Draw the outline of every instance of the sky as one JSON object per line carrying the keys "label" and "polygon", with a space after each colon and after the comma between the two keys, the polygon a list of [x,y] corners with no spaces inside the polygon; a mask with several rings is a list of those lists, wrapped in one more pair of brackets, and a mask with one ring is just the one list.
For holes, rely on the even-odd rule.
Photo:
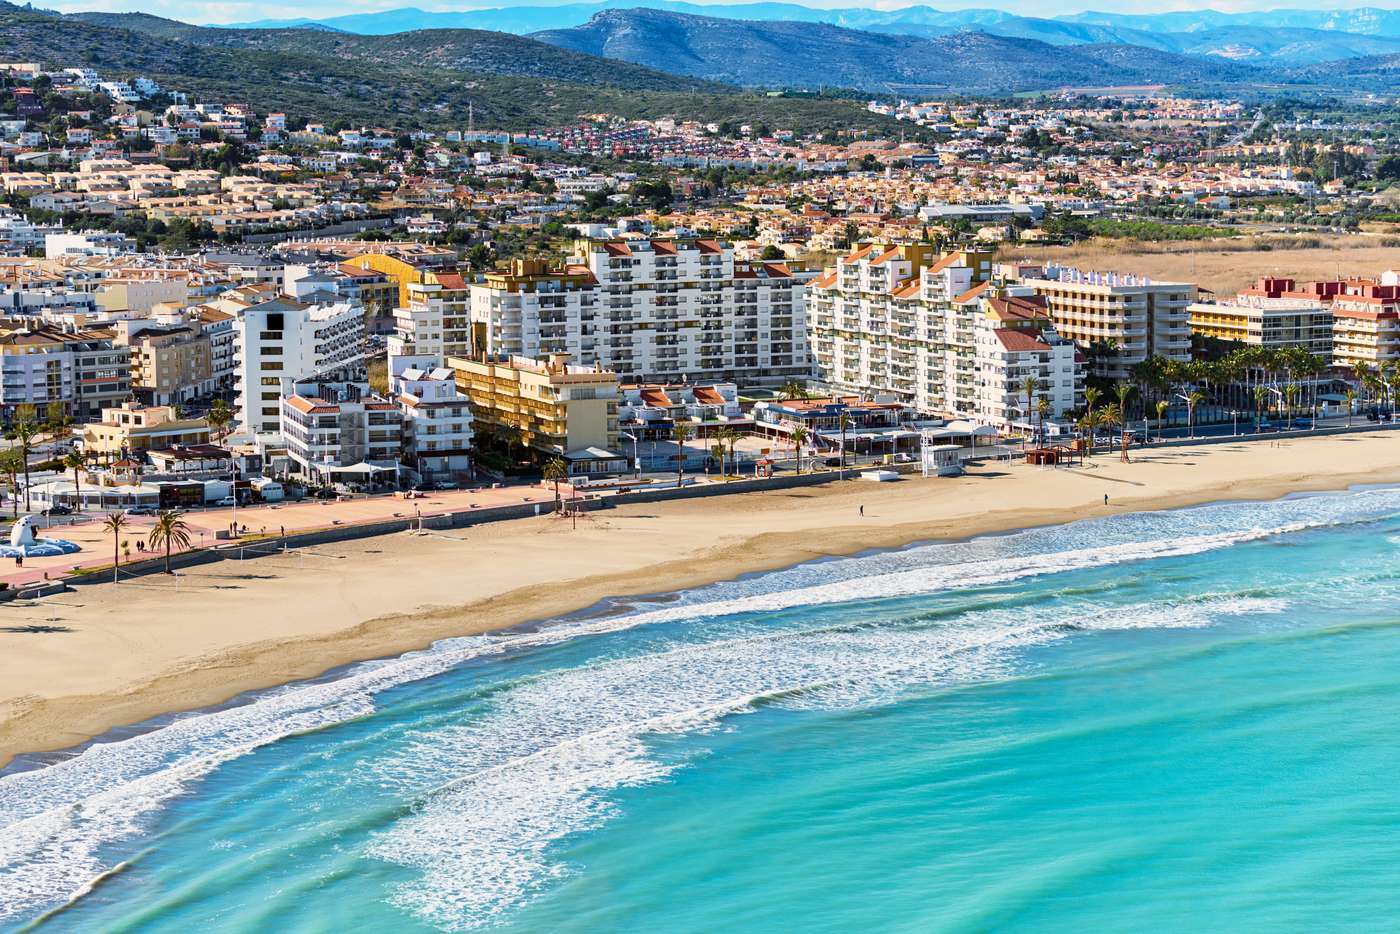
{"label": "sky", "polygon": [[[85,11],[142,12],[193,23],[207,24],[245,22],[266,19],[319,18],[409,7],[441,12],[515,6],[548,6],[580,0],[468,0],[458,3],[435,0],[306,0],[295,5],[262,0],[64,0],[49,2],[35,0],[34,6],[66,13]],[[1400,7],[1400,0],[1377,2],[1337,0],[1212,0],[1192,3],[1181,0],[1088,0],[1079,4],[1053,0],[929,0],[921,5],[903,0],[790,0],[811,7],[857,7],[887,9],[924,5],[940,10],[991,8],[1027,16],[1050,17],[1088,10],[1133,13],[1210,9],[1226,12],[1282,8],[1307,9],[1349,9],[1364,6],[1390,9]],[[708,0],[690,0],[705,5],[721,6]],[[637,6],[647,6],[645,0],[638,0]]]}

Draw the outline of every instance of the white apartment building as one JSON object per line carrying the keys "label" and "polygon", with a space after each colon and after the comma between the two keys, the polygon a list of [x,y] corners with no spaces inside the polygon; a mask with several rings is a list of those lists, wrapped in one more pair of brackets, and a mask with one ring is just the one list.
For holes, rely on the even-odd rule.
{"label": "white apartment building", "polygon": [[991,254],[964,250],[938,257],[929,244],[889,246],[867,245],[842,258],[810,287],[809,315],[813,355],[819,377],[839,393],[852,393],[865,397],[889,397],[913,406],[920,412],[972,418],[978,415],[976,332],[982,297],[990,288]]}
{"label": "white apartment building", "polygon": [[517,262],[508,273],[488,274],[483,283],[471,286],[471,316],[478,335],[477,354],[531,356],[566,353],[583,365],[596,364],[615,371],[628,382],[693,382],[732,381],[744,384],[773,384],[810,375],[803,282],[780,263],[735,263],[730,246],[707,240],[681,241],[630,239],[586,242],[580,246],[584,253],[561,270],[551,271],[539,260]]}
{"label": "white apartment building", "polygon": [[433,356],[441,364],[449,356],[470,356],[473,351],[472,320],[473,289],[459,274],[437,273],[431,277],[436,281],[407,284],[408,305],[393,310],[394,333],[388,340],[389,356]]}
{"label": "white apartment building", "polygon": [[128,399],[130,392],[130,365],[128,349],[114,347],[112,332],[103,330],[75,331],[49,326],[21,327],[0,337],[0,411],[6,421],[12,420],[16,407],[24,405],[33,405],[42,417],[50,403],[62,404],[66,412],[77,418],[97,418],[102,410]]}
{"label": "white apartment building", "polygon": [[472,418],[467,397],[458,390],[454,370],[444,367],[427,370],[410,367],[393,378],[393,390],[403,415],[404,461],[413,466],[424,479],[458,481],[471,475]]}
{"label": "white apartment building", "polygon": [[1400,285],[1394,272],[1388,272],[1379,280],[1347,280],[1339,294],[1334,297],[1330,308],[1333,318],[1333,362],[1338,365],[1352,367],[1360,365],[1374,369],[1400,360]]}
{"label": "white apartment building", "polygon": [[361,364],[365,354],[365,332],[363,308],[347,303],[305,305],[286,299],[275,299],[240,310],[236,326],[236,402],[240,431],[256,436],[276,433],[281,423],[281,398],[291,393],[295,383]]}
{"label": "white apartment building", "polygon": [[370,393],[367,384],[298,382],[290,394],[280,400],[280,431],[285,440],[292,471],[322,483],[384,481],[396,478],[403,451],[403,417],[398,404]]}
{"label": "white apartment building", "polygon": [[83,231],[71,233],[47,233],[44,238],[45,258],[52,259],[79,256],[116,256],[136,253],[137,245],[134,239],[115,231]]}
{"label": "white apartment building", "polygon": [[[1080,354],[1074,342],[1060,336],[1054,328],[1043,297],[1007,295],[1002,297],[984,297],[975,329],[976,356],[977,420],[1003,428],[1040,425],[1040,400],[1047,402],[1045,419],[1060,418],[1083,403],[1084,377]],[[1026,390],[1026,378],[1034,378],[1037,387],[1028,399]]]}
{"label": "white apartment building", "polygon": [[1195,284],[1176,282],[1157,282],[1145,277],[1083,271],[1051,265],[1021,277],[1019,283],[1047,299],[1050,312],[1058,333],[1077,342],[1084,351],[1095,374],[1111,380],[1129,380],[1132,367],[1155,355],[1182,362],[1189,362],[1191,344],[1188,306],[1195,300]]}

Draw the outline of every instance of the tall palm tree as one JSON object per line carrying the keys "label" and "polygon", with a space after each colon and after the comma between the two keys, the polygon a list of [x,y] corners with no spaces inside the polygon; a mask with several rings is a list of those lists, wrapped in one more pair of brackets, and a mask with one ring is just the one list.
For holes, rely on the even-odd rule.
{"label": "tall palm tree", "polygon": [[1159,433],[1159,439],[1161,438],[1163,429],[1163,424],[1170,407],[1170,401],[1163,399],[1156,402],[1156,409]]}
{"label": "tall palm tree", "polygon": [[1197,407],[1206,401],[1206,396],[1198,390],[1189,394],[1187,398],[1188,414],[1188,423],[1190,431],[1190,437],[1194,439],[1195,421],[1195,415]]}
{"label": "tall palm tree", "polygon": [[1077,424],[1086,440],[1083,449],[1089,458],[1092,458],[1094,445],[1098,428],[1101,422],[1101,411],[1093,408],[1088,408]]}
{"label": "tall palm tree", "polygon": [[790,432],[790,437],[793,447],[796,464],[796,472],[800,475],[802,471],[801,454],[801,446],[808,441],[809,434],[808,430],[804,427],[800,425],[795,425]]}
{"label": "tall palm tree", "polygon": [[1355,404],[1357,397],[1357,393],[1355,389],[1348,389],[1345,394],[1347,405],[1348,423],[1348,427],[1352,427]]}
{"label": "tall palm tree", "polygon": [[1102,395],[1101,390],[1092,386],[1085,389],[1086,413],[1095,409]]}
{"label": "tall palm tree", "polygon": [[556,512],[561,508],[562,500],[559,487],[561,481],[568,477],[568,467],[563,458],[556,456],[545,463],[543,467],[543,478],[548,482],[552,482],[554,487]]}
{"label": "tall palm tree", "polygon": [[114,584],[119,582],[119,576],[121,533],[127,527],[129,520],[121,511],[111,512],[102,523],[102,528],[112,533],[114,537],[114,557],[113,580]]}
{"label": "tall palm tree", "polygon": [[40,431],[36,418],[36,411],[34,405],[24,404],[16,408],[14,421],[9,434],[10,438],[19,442],[19,447],[24,457],[23,470],[25,491],[26,511],[31,511],[31,501],[29,461],[33,441]]}
{"label": "tall palm tree", "polygon": [[1021,388],[1025,396],[1026,404],[1023,410],[1025,420],[1029,426],[1034,412],[1034,397],[1040,388],[1040,380],[1031,374],[1023,378]]}
{"label": "tall palm tree", "polygon": [[677,443],[678,451],[676,456],[677,478],[678,489],[682,486],[686,455],[686,444],[692,436],[691,426],[685,423],[678,422],[673,425],[673,440]]}
{"label": "tall palm tree", "polygon": [[1036,411],[1038,416],[1039,432],[1042,439],[1046,436],[1044,428],[1046,418],[1050,414],[1052,406],[1048,398],[1041,396],[1036,403]]}
{"label": "tall palm tree", "polygon": [[1269,399],[1271,394],[1269,387],[1261,383],[1254,388],[1254,395],[1257,411],[1261,421],[1267,413]]}
{"label": "tall palm tree", "polygon": [[[722,447],[727,445],[729,453],[730,468],[729,473],[737,474],[737,460],[735,454],[736,445],[741,436],[740,432],[732,427],[726,426],[718,430],[715,436]],[[724,457],[722,453],[719,458],[723,470]]]}
{"label": "tall palm tree", "polygon": [[1120,413],[1125,425],[1128,417],[1128,403],[1135,391],[1135,387],[1131,384],[1126,382],[1121,381],[1116,383],[1114,388]]}
{"label": "tall palm tree", "polygon": [[63,459],[62,463],[64,467],[73,471],[75,486],[75,511],[82,512],[82,505],[80,483],[80,474],[85,465],[85,460],[82,454],[76,451],[70,451]]}
{"label": "tall palm tree", "polygon": [[171,563],[172,548],[188,549],[190,545],[190,528],[181,517],[181,513],[176,510],[168,510],[160,513],[148,536],[148,546],[154,550],[163,547],[165,554],[165,573],[172,574]]}
{"label": "tall palm tree", "polygon": [[216,399],[211,405],[207,418],[208,423],[214,431],[216,437],[222,436],[225,428],[232,420],[233,414],[226,402],[222,399]]}
{"label": "tall palm tree", "polygon": [[1283,387],[1283,395],[1285,403],[1287,426],[1290,430],[1293,426],[1294,416],[1294,409],[1299,393],[1299,387],[1297,383],[1290,382]]}
{"label": "tall palm tree", "polygon": [[840,449],[839,453],[840,461],[840,470],[844,472],[845,467],[846,435],[848,429],[851,424],[851,418],[847,413],[843,412],[838,416],[838,425],[841,434]]}

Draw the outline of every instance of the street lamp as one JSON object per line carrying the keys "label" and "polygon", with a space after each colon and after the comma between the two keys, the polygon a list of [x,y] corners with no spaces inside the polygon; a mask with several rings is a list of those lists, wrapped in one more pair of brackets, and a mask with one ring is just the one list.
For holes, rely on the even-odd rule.
{"label": "street lamp", "polygon": [[1238,428],[1237,421],[1239,412],[1237,410],[1231,409],[1232,421],[1232,436],[1238,436]]}

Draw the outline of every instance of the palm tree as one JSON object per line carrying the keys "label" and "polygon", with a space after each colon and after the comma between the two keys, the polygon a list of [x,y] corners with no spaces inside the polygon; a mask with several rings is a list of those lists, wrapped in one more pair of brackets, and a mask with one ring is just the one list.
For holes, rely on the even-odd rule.
{"label": "palm tree", "polygon": [[1051,411],[1051,404],[1048,398],[1041,396],[1037,401],[1036,408],[1039,424],[1039,432],[1043,440],[1045,435],[1044,424],[1047,417]]}
{"label": "palm tree", "polygon": [[17,406],[15,413],[15,418],[9,435],[11,439],[18,441],[24,459],[23,468],[25,490],[26,512],[31,511],[31,499],[29,465],[29,459],[33,440],[39,433],[39,427],[36,421],[35,406],[28,404]]}
{"label": "palm tree", "polygon": [[82,454],[76,451],[71,451],[64,457],[62,462],[64,467],[73,471],[75,484],[75,510],[81,513],[82,507],[80,481],[80,473],[85,465],[85,460]]}
{"label": "palm tree", "polygon": [[1102,417],[1100,411],[1089,407],[1079,421],[1078,425],[1086,441],[1083,448],[1088,457],[1092,458],[1095,438]]}
{"label": "palm tree", "polygon": [[165,552],[165,573],[172,574],[171,563],[172,548],[188,549],[190,545],[190,527],[183,520],[178,510],[168,510],[160,513],[148,536],[148,547],[154,550],[163,547]]}
{"label": "palm tree", "polygon": [[1128,417],[1128,403],[1136,389],[1129,383],[1120,381],[1115,386],[1115,393],[1120,413],[1125,425]]}
{"label": "palm tree", "polygon": [[1205,395],[1198,390],[1189,394],[1187,398],[1188,414],[1188,423],[1190,430],[1190,437],[1194,439],[1195,419],[1196,408],[1207,400]]}
{"label": "palm tree", "polygon": [[[727,426],[718,430],[715,436],[722,447],[727,444],[729,452],[730,473],[737,474],[737,460],[735,456],[735,447],[741,436],[740,431]],[[719,458],[722,471],[724,459],[723,452]]]}
{"label": "palm tree", "polygon": [[8,475],[13,507],[13,515],[18,518],[19,489],[18,476],[23,470],[23,454],[18,448],[12,448],[0,453],[0,469]]}
{"label": "palm tree", "polygon": [[1256,408],[1259,414],[1261,421],[1267,412],[1270,393],[1270,388],[1262,383],[1255,386],[1254,393]]}
{"label": "palm tree", "polygon": [[1164,399],[1158,401],[1156,404],[1157,419],[1159,424],[1159,439],[1161,438],[1163,429],[1163,424],[1170,407],[1170,402]]}
{"label": "palm tree", "polygon": [[723,443],[717,441],[712,444],[710,450],[711,458],[717,462],[721,475],[725,474],[726,456],[726,449]]}
{"label": "palm tree", "polygon": [[212,404],[207,416],[207,422],[214,431],[216,437],[222,436],[224,428],[232,421],[233,414],[226,402],[221,399],[216,399]]}
{"label": "palm tree", "polygon": [[1102,394],[1100,389],[1091,386],[1086,389],[1084,394],[1086,403],[1086,413],[1094,410]]}
{"label": "palm tree", "polygon": [[1355,403],[1357,398],[1357,393],[1355,389],[1348,389],[1345,394],[1348,408],[1348,427],[1352,427]]}
{"label": "palm tree", "polygon": [[1286,384],[1283,390],[1283,395],[1285,402],[1287,426],[1291,431],[1293,426],[1294,414],[1294,409],[1299,392],[1299,386],[1295,383],[1291,382]]}
{"label": "palm tree", "polygon": [[1040,382],[1038,378],[1032,375],[1028,375],[1023,379],[1021,387],[1026,399],[1026,404],[1023,411],[1026,422],[1030,425],[1034,409],[1034,397],[1040,388]]}
{"label": "palm tree", "polygon": [[[1117,403],[1109,403],[1100,412],[1101,423],[1110,428],[1117,426],[1121,429],[1126,429],[1127,424],[1125,412]],[[1127,431],[1122,431],[1120,440],[1121,456],[1125,462],[1128,457],[1128,450]]]}
{"label": "palm tree", "polygon": [[790,439],[793,445],[794,455],[796,462],[796,472],[800,475],[802,470],[801,457],[801,447],[808,440],[809,434],[808,430],[804,427],[800,425],[795,425],[790,432]]}
{"label": "palm tree", "polygon": [[561,508],[562,502],[559,486],[561,481],[568,477],[568,467],[563,458],[555,456],[543,465],[543,478],[548,482],[553,482],[555,496],[556,512]]}
{"label": "palm tree", "polygon": [[782,385],[780,391],[783,398],[788,401],[806,398],[808,394],[804,386],[796,380],[789,380]]}
{"label": "palm tree", "polygon": [[119,576],[121,534],[128,524],[128,519],[121,511],[111,512],[102,523],[102,528],[112,533],[114,537],[114,559],[113,580],[114,584],[119,582]]}
{"label": "palm tree", "polygon": [[673,427],[673,440],[677,443],[678,451],[676,456],[677,476],[677,484],[679,489],[683,484],[683,477],[686,455],[686,443],[690,440],[692,433],[690,425],[678,421]]}

